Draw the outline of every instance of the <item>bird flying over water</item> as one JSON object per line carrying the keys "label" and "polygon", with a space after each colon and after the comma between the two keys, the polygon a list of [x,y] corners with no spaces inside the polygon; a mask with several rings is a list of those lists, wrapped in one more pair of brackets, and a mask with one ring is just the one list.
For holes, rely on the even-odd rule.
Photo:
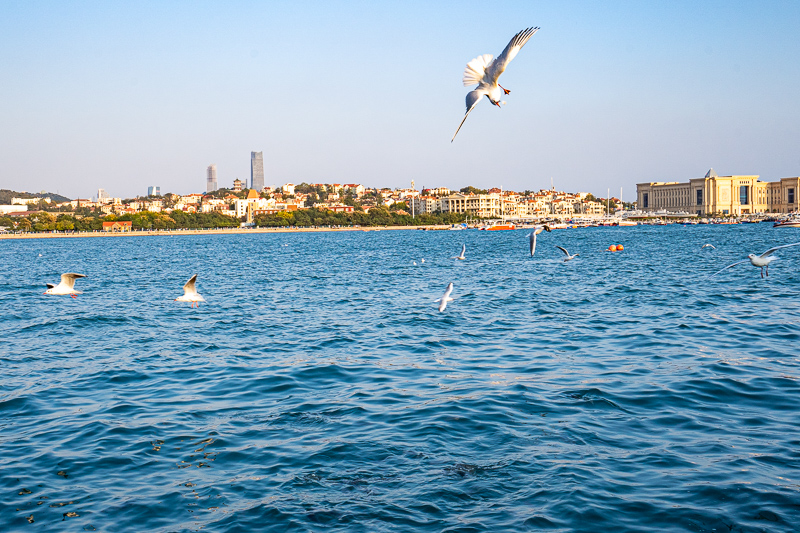
{"label": "bird flying over water", "polygon": [[187,302],[191,302],[191,306],[194,307],[196,302],[199,308],[199,302],[205,302],[204,298],[196,292],[196,284],[197,274],[194,274],[183,287],[184,293],[183,295],[175,299],[175,301]]}
{"label": "bird flying over water", "polygon": [[555,246],[564,253],[566,257],[564,259],[565,262],[573,259],[580,255],[577,253],[571,256],[569,253],[566,249],[560,246]]}
{"label": "bird flying over water", "polygon": [[711,244],[705,244],[700,248],[703,249],[707,248],[716,249],[714,248],[716,247]]}
{"label": "bird flying over water", "polygon": [[544,227],[537,226],[531,234],[529,234],[529,240],[530,254],[532,258],[535,252],[536,246],[536,236],[543,231]]}
{"label": "bird flying over water", "polygon": [[461,260],[465,260],[465,244],[462,244],[462,248],[461,252],[459,256],[453,257],[455,259]]}
{"label": "bird flying over water", "polygon": [[43,294],[56,295],[69,295],[75,299],[77,294],[82,294],[82,292],[74,289],[75,279],[87,277],[83,274],[71,273],[65,273],[61,275],[61,282],[57,285],[47,283],[47,289]]}
{"label": "bird flying over water", "polygon": [[498,84],[498,78],[505,70],[508,64],[539,28],[535,27],[522,30],[514,36],[500,55],[492,61],[492,54],[484,54],[470,61],[465,68],[462,81],[465,87],[478,84],[477,88],[468,93],[466,97],[466,113],[451,141],[452,143],[467,117],[484,95],[492,104],[500,107],[500,100],[503,95],[511,92]]}
{"label": "bird flying over water", "polygon": [[712,274],[712,277],[729,268],[745,262],[749,260],[752,265],[761,268],[761,277],[765,278],[765,271],[767,277],[769,276],[768,271],[769,264],[779,257],[772,255],[775,251],[784,248],[796,246],[800,245],[800,242],[790,244],[782,245],[771,248],[760,255],[753,254],[749,254],[747,259],[742,260],[727,266],[716,273]]}
{"label": "bird flying over water", "polygon": [[450,298],[450,294],[452,293],[453,288],[453,284],[454,283],[450,282],[447,287],[445,292],[441,299],[434,300],[440,302],[439,306],[438,308],[439,312],[443,312],[446,308],[448,302],[453,301],[453,298]]}

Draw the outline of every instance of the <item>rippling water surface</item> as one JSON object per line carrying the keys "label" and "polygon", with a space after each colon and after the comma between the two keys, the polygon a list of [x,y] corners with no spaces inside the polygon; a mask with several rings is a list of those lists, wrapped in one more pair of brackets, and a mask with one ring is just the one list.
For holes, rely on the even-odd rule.
{"label": "rippling water surface", "polygon": [[[752,252],[800,240],[799,231],[758,225],[595,228],[541,233],[535,258],[527,253],[527,231],[397,231],[65,239],[0,241],[0,531],[460,531],[718,531],[797,531],[800,523],[800,367],[800,247],[781,250],[766,280],[748,263],[709,279],[708,275]],[[43,296],[44,285],[68,270],[88,275],[75,286],[86,292],[77,298]],[[194,272],[207,303],[195,309],[173,300]],[[440,314],[435,301],[452,280],[455,300]],[[581,256],[564,264],[556,243]],[[626,246],[621,254],[602,251],[618,242]],[[467,261],[453,261],[465,241]]]}

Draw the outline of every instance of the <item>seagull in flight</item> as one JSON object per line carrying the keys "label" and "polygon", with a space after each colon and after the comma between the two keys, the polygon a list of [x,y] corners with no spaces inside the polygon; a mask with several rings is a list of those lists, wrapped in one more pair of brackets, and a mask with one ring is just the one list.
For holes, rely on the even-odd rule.
{"label": "seagull in flight", "polygon": [[569,253],[566,249],[560,246],[555,246],[562,251],[565,255],[564,262],[569,261],[580,255],[577,253],[571,256]]}
{"label": "seagull in flight", "polygon": [[704,244],[700,249],[711,248],[712,250],[717,248],[711,244]]}
{"label": "seagull in flight", "polygon": [[61,275],[61,282],[57,285],[47,283],[47,290],[42,294],[57,295],[69,295],[75,299],[77,294],[82,294],[82,292],[74,289],[75,279],[87,277],[85,275],[74,273],[65,273]]}
{"label": "seagull in flight", "polygon": [[443,312],[446,308],[448,302],[455,300],[449,296],[451,295],[453,288],[453,284],[454,283],[450,282],[447,287],[445,292],[441,299],[434,300],[440,302],[438,308],[439,312]]}
{"label": "seagull in flight", "polygon": [[175,301],[187,302],[191,302],[191,307],[194,307],[196,302],[199,308],[199,302],[205,302],[204,298],[196,292],[196,284],[197,274],[194,274],[183,287],[184,293],[183,295],[175,299]]}
{"label": "seagull in flight", "polygon": [[466,97],[466,113],[451,141],[451,144],[468,116],[483,96],[487,97],[492,104],[500,107],[500,100],[503,94],[510,94],[509,90],[504,88],[498,84],[498,78],[505,70],[508,64],[539,28],[535,27],[522,30],[514,36],[500,55],[492,61],[492,54],[484,54],[470,61],[465,68],[462,81],[465,87],[478,84],[477,88],[468,93]]}
{"label": "seagull in flight", "polygon": [[752,265],[761,268],[761,277],[769,276],[768,271],[769,264],[779,257],[772,255],[775,251],[784,248],[796,246],[800,245],[800,242],[795,243],[777,246],[769,249],[760,255],[753,254],[749,254],[747,259],[742,260],[727,266],[716,273],[712,274],[712,277],[729,268],[745,262],[749,260]]}
{"label": "seagull in flight", "polygon": [[530,235],[529,233],[529,238],[530,254],[532,258],[535,252],[536,246],[536,236],[544,230],[544,228],[538,225]]}
{"label": "seagull in flight", "polygon": [[461,252],[459,256],[453,257],[455,259],[461,260],[465,260],[465,244],[462,244],[462,248]]}

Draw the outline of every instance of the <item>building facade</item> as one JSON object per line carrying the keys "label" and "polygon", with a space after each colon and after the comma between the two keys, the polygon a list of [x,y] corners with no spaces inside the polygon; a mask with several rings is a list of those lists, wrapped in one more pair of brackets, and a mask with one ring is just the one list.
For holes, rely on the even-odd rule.
{"label": "building facade", "polygon": [[251,188],[260,191],[264,188],[264,177],[263,156],[263,152],[251,152]]}
{"label": "building facade", "polygon": [[150,196],[160,196],[160,186],[149,186],[147,191],[147,195]]}
{"label": "building facade", "polygon": [[800,177],[784,178],[776,182],[761,182],[758,175],[741,175],[719,176],[711,168],[703,178],[690,179],[689,182],[654,182],[637,184],[637,198],[639,210],[646,212],[662,211],[673,212],[684,212],[700,216],[723,215],[741,215],[772,212],[790,212],[798,209],[798,191],[800,191]]}
{"label": "building facade", "polygon": [[207,169],[207,183],[206,192],[209,193],[218,190],[217,179],[217,169],[215,164],[210,164]]}

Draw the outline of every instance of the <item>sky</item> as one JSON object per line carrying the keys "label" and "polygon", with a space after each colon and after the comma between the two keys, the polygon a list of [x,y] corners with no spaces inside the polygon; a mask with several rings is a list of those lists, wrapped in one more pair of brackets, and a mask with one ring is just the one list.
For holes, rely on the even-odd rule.
{"label": "sky", "polygon": [[[690,180],[713,168],[720,175],[760,175],[764,182],[800,174],[800,2],[795,0],[503,1],[177,1],[74,1],[0,0],[0,189],[56,192],[71,198],[95,196],[99,187],[115,198],[145,195],[150,184],[180,194],[204,191],[207,165],[217,164],[219,185],[230,187],[234,179],[250,178],[250,151],[264,152],[265,183],[360,183],[367,187],[448,187],[497,187],[519,191],[547,188],[605,196],[607,190],[632,202],[637,182]],[[471,114],[453,143],[449,142],[465,112],[466,89],[460,80],[467,61],[481,54],[499,55],[514,34],[529,26],[541,26],[499,79],[511,92],[500,110],[484,99]]]}

